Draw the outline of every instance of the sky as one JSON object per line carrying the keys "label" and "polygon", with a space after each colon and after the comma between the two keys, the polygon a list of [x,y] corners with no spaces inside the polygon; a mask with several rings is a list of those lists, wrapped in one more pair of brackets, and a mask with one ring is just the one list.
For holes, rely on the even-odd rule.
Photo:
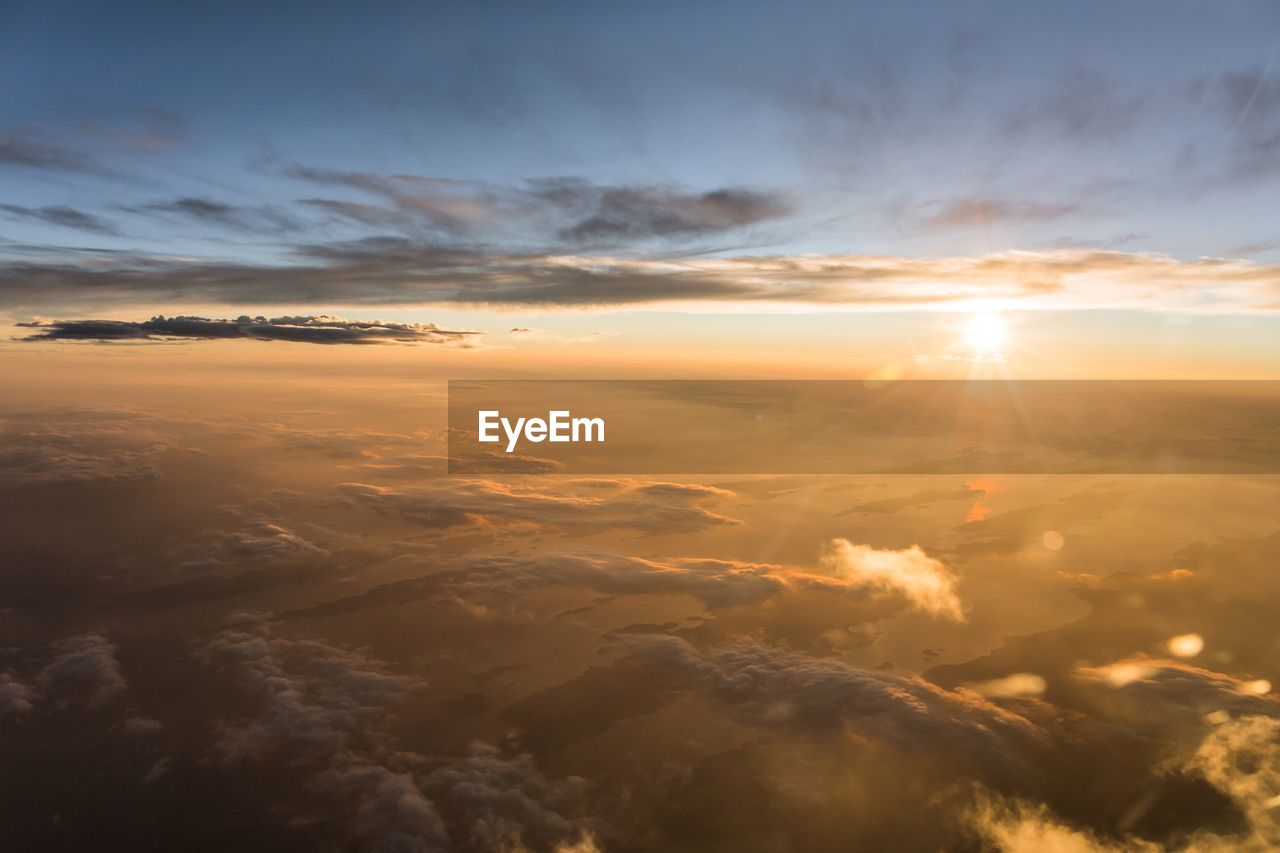
{"label": "sky", "polygon": [[[1213,472],[1265,470],[1277,427],[1274,383],[910,385],[905,379],[1280,379],[1280,5],[1271,2],[311,3],[0,2],[0,848],[25,850],[364,851],[371,853],[841,853],[850,849],[1092,853],[1280,849],[1280,536],[1276,474],[1124,474],[1172,468],[1183,445],[1204,447]],[[510,379],[619,379],[616,458],[655,474],[581,468],[527,451],[450,470],[449,382],[489,395]],[[659,383],[667,378],[854,380],[783,395],[776,418],[733,384]],[[696,474],[701,446],[753,473]],[[777,435],[809,470],[856,473],[785,473]],[[884,440],[876,412],[907,416]]]}
{"label": "sky", "polygon": [[[1237,354],[1220,318],[1269,318],[1280,295],[1280,246],[1270,217],[1280,165],[1280,81],[1274,30],[1280,13],[1269,3],[1150,3],[1073,5],[804,4],[783,14],[768,4],[667,4],[631,9],[519,4],[388,4],[370,16],[342,4],[314,4],[305,12],[230,3],[195,12],[162,4],[10,4],[0,27],[2,201],[0,211],[0,310],[11,320],[145,319],[155,313],[211,316],[335,314],[485,331],[498,346],[516,345],[493,312],[566,338],[640,350],[681,326],[679,317],[632,318],[636,312],[802,315],[765,333],[791,348],[839,336],[811,316],[832,311],[882,314],[846,325],[878,346],[883,315],[916,311],[1115,311],[1130,336],[1153,341],[1169,316],[1213,317],[1193,348],[1234,376],[1266,372],[1258,358]],[[726,319],[725,352],[768,323]],[[1085,317],[1060,320],[1067,337],[1115,325]],[[941,352],[935,323],[919,321],[912,337]],[[1123,346],[1125,336],[1111,333],[1091,346]],[[1071,373],[1069,356],[1043,359]]]}

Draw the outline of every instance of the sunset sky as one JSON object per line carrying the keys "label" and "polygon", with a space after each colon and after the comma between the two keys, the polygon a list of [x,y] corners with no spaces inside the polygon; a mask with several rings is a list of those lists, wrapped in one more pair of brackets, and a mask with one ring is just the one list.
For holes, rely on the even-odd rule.
{"label": "sunset sky", "polygon": [[0,163],[5,175],[0,310],[10,321],[303,314],[420,323],[483,333],[471,342],[619,369],[645,354],[706,350],[708,371],[753,351],[795,373],[862,374],[949,354],[954,323],[939,312],[997,310],[1022,316],[1024,357],[1008,367],[1028,375],[1095,376],[1101,352],[1115,352],[1132,375],[1274,376],[1280,252],[1271,214],[1280,171],[1280,101],[1272,3],[1086,5],[808,4],[781,14],[770,4],[678,4],[630,9],[482,4],[451,8],[399,3],[372,17],[341,4],[315,4],[304,13],[252,4],[196,12],[167,4],[11,6],[0,29],[3,117]]}
{"label": "sunset sky", "polygon": [[[837,853],[866,850],[1098,853],[1280,849],[1280,515],[1280,392],[1273,383],[1182,383],[1029,385],[969,379],[1280,379],[1280,11],[1276,2],[897,3],[0,3],[0,847],[7,850],[380,851],[399,853]],[[651,380],[616,385],[610,464],[575,466],[522,448],[489,468],[452,469],[449,382],[492,397],[511,379]],[[842,379],[826,397],[781,396],[770,411],[730,386],[652,380]],[[1179,469],[1174,450],[1195,444],[1210,461]],[[934,399],[917,379],[961,380]],[[572,383],[588,409],[602,384]],[[898,421],[867,422],[887,398]]]}

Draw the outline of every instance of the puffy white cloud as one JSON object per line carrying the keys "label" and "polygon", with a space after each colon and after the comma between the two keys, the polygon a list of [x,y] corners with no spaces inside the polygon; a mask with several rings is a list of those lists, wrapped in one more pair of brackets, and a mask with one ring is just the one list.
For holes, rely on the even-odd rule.
{"label": "puffy white cloud", "polygon": [[899,550],[882,550],[840,539],[830,541],[821,561],[824,568],[836,576],[870,588],[902,594],[916,610],[962,622],[965,618],[962,605],[956,591],[957,576],[940,561],[927,555],[918,545]]}

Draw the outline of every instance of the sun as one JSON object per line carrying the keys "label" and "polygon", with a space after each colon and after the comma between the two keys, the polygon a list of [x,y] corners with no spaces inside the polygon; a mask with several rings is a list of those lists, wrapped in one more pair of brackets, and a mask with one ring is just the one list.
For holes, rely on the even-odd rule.
{"label": "sun", "polygon": [[967,343],[974,352],[980,355],[993,355],[999,352],[1007,337],[1007,327],[1005,321],[999,314],[992,312],[981,312],[973,315],[968,322],[965,335]]}

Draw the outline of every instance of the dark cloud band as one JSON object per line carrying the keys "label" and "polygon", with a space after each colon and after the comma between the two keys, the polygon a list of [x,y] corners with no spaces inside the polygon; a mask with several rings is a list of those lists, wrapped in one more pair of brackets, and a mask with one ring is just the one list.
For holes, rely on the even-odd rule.
{"label": "dark cloud band", "polygon": [[325,316],[294,316],[273,318],[241,316],[233,320],[213,319],[190,316],[169,317],[157,316],[142,322],[102,320],[43,321],[17,324],[23,328],[38,330],[22,339],[28,341],[143,341],[192,339],[201,340],[243,339],[323,344],[369,344],[402,343],[465,344],[478,336],[479,332],[447,330],[432,324],[389,323],[380,321],[357,321]]}

